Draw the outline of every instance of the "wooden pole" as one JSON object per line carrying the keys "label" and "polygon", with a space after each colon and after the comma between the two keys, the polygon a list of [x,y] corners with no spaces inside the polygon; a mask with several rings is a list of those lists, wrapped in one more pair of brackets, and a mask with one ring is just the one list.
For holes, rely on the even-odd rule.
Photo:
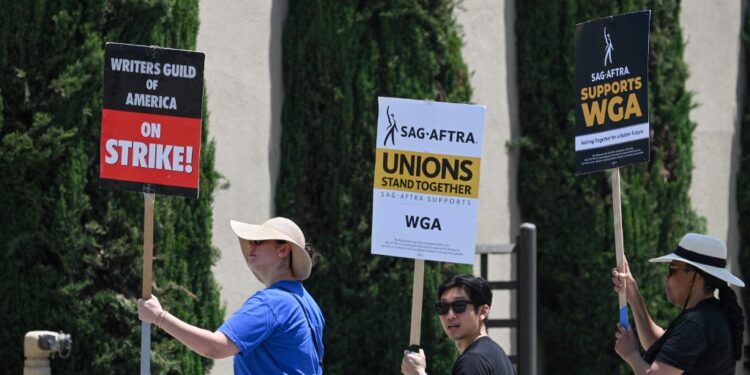
{"label": "wooden pole", "polygon": [[[611,174],[612,196],[615,242],[616,258],[617,268],[619,272],[624,272],[623,259],[624,261],[624,246],[622,221],[621,204],[620,177],[619,168],[610,169]],[[618,294],[619,310],[619,320],[621,325],[627,329],[628,327],[628,318],[626,294],[624,289]]]}
{"label": "wooden pole", "polygon": [[[151,296],[152,287],[153,240],[153,216],[155,195],[152,193],[144,193],[144,231],[143,246],[144,250],[143,263],[142,298],[148,300]],[[141,362],[140,375],[150,375],[150,363],[151,325],[142,321],[141,350]]]}
{"label": "wooden pole", "polygon": [[412,301],[411,319],[410,340],[410,346],[414,347],[414,346],[418,347],[420,345],[422,308],[424,277],[424,264],[425,260],[415,260],[414,267]]}

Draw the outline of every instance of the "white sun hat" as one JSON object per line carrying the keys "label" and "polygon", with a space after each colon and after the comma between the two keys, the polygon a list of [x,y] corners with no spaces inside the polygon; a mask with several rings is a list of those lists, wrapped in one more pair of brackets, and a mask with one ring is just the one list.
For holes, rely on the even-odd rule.
{"label": "white sun hat", "polygon": [[674,260],[681,261],[691,265],[701,270],[730,284],[742,287],[746,284],[740,279],[732,274],[727,268],[727,249],[725,243],[718,238],[700,234],[692,233],[688,233],[682,238],[677,247],[672,253],[656,258],[650,259],[649,262],[670,262]]}
{"label": "white sun hat", "polygon": [[292,272],[295,279],[302,281],[308,278],[311,272],[312,264],[311,258],[305,249],[305,238],[303,233],[299,227],[291,220],[281,217],[275,217],[268,220],[259,225],[250,224],[233,220],[230,223],[234,233],[239,237],[241,249],[246,246],[245,241],[258,240],[282,240],[288,242],[292,248]]}

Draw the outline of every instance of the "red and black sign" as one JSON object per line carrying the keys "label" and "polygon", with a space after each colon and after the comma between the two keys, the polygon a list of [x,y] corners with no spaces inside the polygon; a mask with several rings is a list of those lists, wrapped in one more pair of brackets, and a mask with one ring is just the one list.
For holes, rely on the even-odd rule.
{"label": "red and black sign", "polygon": [[176,195],[197,198],[199,189],[200,153],[203,91],[203,71],[205,55],[199,52],[115,43],[107,43],[105,49],[104,89],[100,151],[100,179],[103,186],[125,190]]}

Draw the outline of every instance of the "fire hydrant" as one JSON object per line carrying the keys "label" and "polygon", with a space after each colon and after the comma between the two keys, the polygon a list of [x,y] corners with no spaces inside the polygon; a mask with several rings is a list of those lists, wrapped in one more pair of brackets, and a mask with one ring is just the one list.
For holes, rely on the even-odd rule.
{"label": "fire hydrant", "polygon": [[51,375],[50,363],[49,358],[58,353],[63,358],[69,356],[72,345],[72,341],[70,335],[62,332],[42,331],[31,331],[26,333],[24,340],[24,353],[25,359],[23,375]]}

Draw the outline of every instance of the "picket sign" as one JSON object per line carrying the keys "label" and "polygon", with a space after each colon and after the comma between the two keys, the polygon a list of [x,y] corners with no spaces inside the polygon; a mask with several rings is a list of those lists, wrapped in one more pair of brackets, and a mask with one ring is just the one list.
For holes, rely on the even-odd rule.
{"label": "picket sign", "polygon": [[[154,207],[155,193],[197,198],[199,193],[200,155],[203,94],[203,77],[205,54],[201,52],[109,42],[105,46],[103,103],[100,148],[100,169],[99,182],[103,187],[144,193],[144,225],[142,299],[151,299],[153,251]],[[150,360],[151,328],[149,323],[141,322],[141,375],[150,375]]]}
{"label": "picket sign", "polygon": [[418,351],[420,342],[425,261],[473,264],[475,258],[478,197],[485,107],[480,105],[450,103],[398,98],[378,97],[378,126],[373,184],[373,206],[371,246],[371,254],[414,259],[409,347],[409,351]]}
{"label": "picket sign", "polygon": [[[620,167],[650,161],[650,130],[648,114],[648,63],[650,11],[646,10],[626,14],[611,16],[578,24],[575,31],[576,51],[575,82],[578,95],[575,112],[576,118],[574,133],[576,175],[609,170],[611,179],[616,261],[619,272],[624,272],[624,248],[621,206]],[[621,325],[628,329],[628,316],[626,296],[624,288],[618,295],[619,319]]]}

